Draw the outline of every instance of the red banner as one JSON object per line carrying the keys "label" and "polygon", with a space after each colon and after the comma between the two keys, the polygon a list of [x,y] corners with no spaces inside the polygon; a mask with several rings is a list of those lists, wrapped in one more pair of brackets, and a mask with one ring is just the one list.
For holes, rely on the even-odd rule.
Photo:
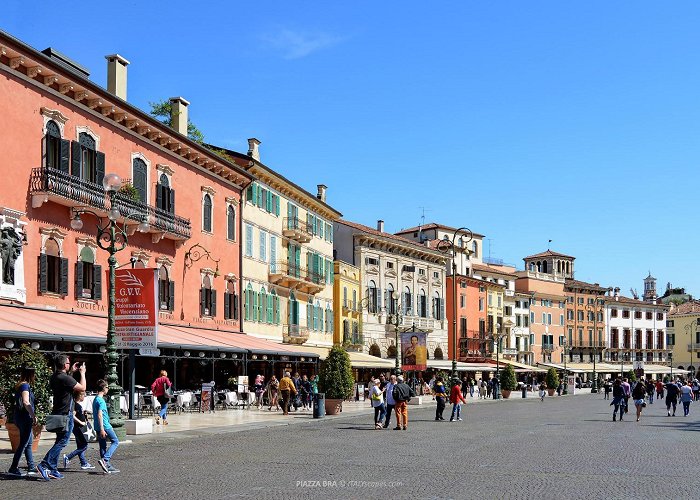
{"label": "red banner", "polygon": [[427,353],[426,338],[427,336],[425,332],[407,332],[401,334],[402,371],[424,371],[427,367]]}
{"label": "red banner", "polygon": [[116,269],[115,292],[115,344],[118,349],[127,349],[157,348],[158,311],[157,304],[157,269],[137,268],[139,269]]}

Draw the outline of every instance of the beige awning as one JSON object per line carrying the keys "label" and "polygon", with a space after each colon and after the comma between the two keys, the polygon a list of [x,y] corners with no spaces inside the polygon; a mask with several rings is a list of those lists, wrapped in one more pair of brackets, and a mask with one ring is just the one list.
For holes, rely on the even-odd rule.
{"label": "beige awning", "polygon": [[[392,369],[395,365],[395,361],[392,359],[381,358],[355,351],[347,351],[353,368],[365,368]],[[330,347],[309,346],[303,345],[294,346],[294,351],[302,351],[318,355],[321,360],[325,360],[329,353]]]}
{"label": "beige awning", "polygon": [[[457,371],[496,371],[496,366],[489,363],[473,363],[457,362]],[[441,370],[452,371],[452,360],[445,360],[429,359],[427,362],[427,367]]]}

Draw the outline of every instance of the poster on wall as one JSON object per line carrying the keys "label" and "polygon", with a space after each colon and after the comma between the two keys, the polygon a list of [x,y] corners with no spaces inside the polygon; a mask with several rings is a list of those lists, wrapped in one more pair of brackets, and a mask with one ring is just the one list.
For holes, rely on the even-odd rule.
{"label": "poster on wall", "polygon": [[[115,274],[115,347],[119,349],[157,349],[158,310],[156,301],[157,297],[157,269],[137,268],[139,269],[116,269]],[[109,273],[107,278],[109,282]]]}
{"label": "poster on wall", "polygon": [[403,371],[424,371],[427,367],[427,349],[426,345],[427,335],[425,332],[407,332],[401,334],[401,358]]}

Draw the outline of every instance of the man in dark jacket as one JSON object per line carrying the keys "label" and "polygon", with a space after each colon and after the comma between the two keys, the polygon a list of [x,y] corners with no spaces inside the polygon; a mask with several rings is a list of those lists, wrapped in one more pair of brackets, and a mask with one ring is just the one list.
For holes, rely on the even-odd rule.
{"label": "man in dark jacket", "polygon": [[402,374],[397,377],[398,382],[393,389],[393,397],[396,402],[395,410],[397,421],[397,426],[393,430],[407,430],[408,418],[407,404],[411,397],[415,397],[415,393],[409,385],[405,383]]}

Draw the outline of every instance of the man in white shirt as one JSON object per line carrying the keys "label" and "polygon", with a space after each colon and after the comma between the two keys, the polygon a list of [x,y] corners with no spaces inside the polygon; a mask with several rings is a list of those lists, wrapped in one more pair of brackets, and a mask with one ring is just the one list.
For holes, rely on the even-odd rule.
{"label": "man in white shirt", "polygon": [[390,419],[395,407],[396,402],[393,397],[393,389],[397,382],[396,375],[391,375],[385,391],[387,408],[385,421],[384,424],[384,428],[388,428],[390,424]]}

